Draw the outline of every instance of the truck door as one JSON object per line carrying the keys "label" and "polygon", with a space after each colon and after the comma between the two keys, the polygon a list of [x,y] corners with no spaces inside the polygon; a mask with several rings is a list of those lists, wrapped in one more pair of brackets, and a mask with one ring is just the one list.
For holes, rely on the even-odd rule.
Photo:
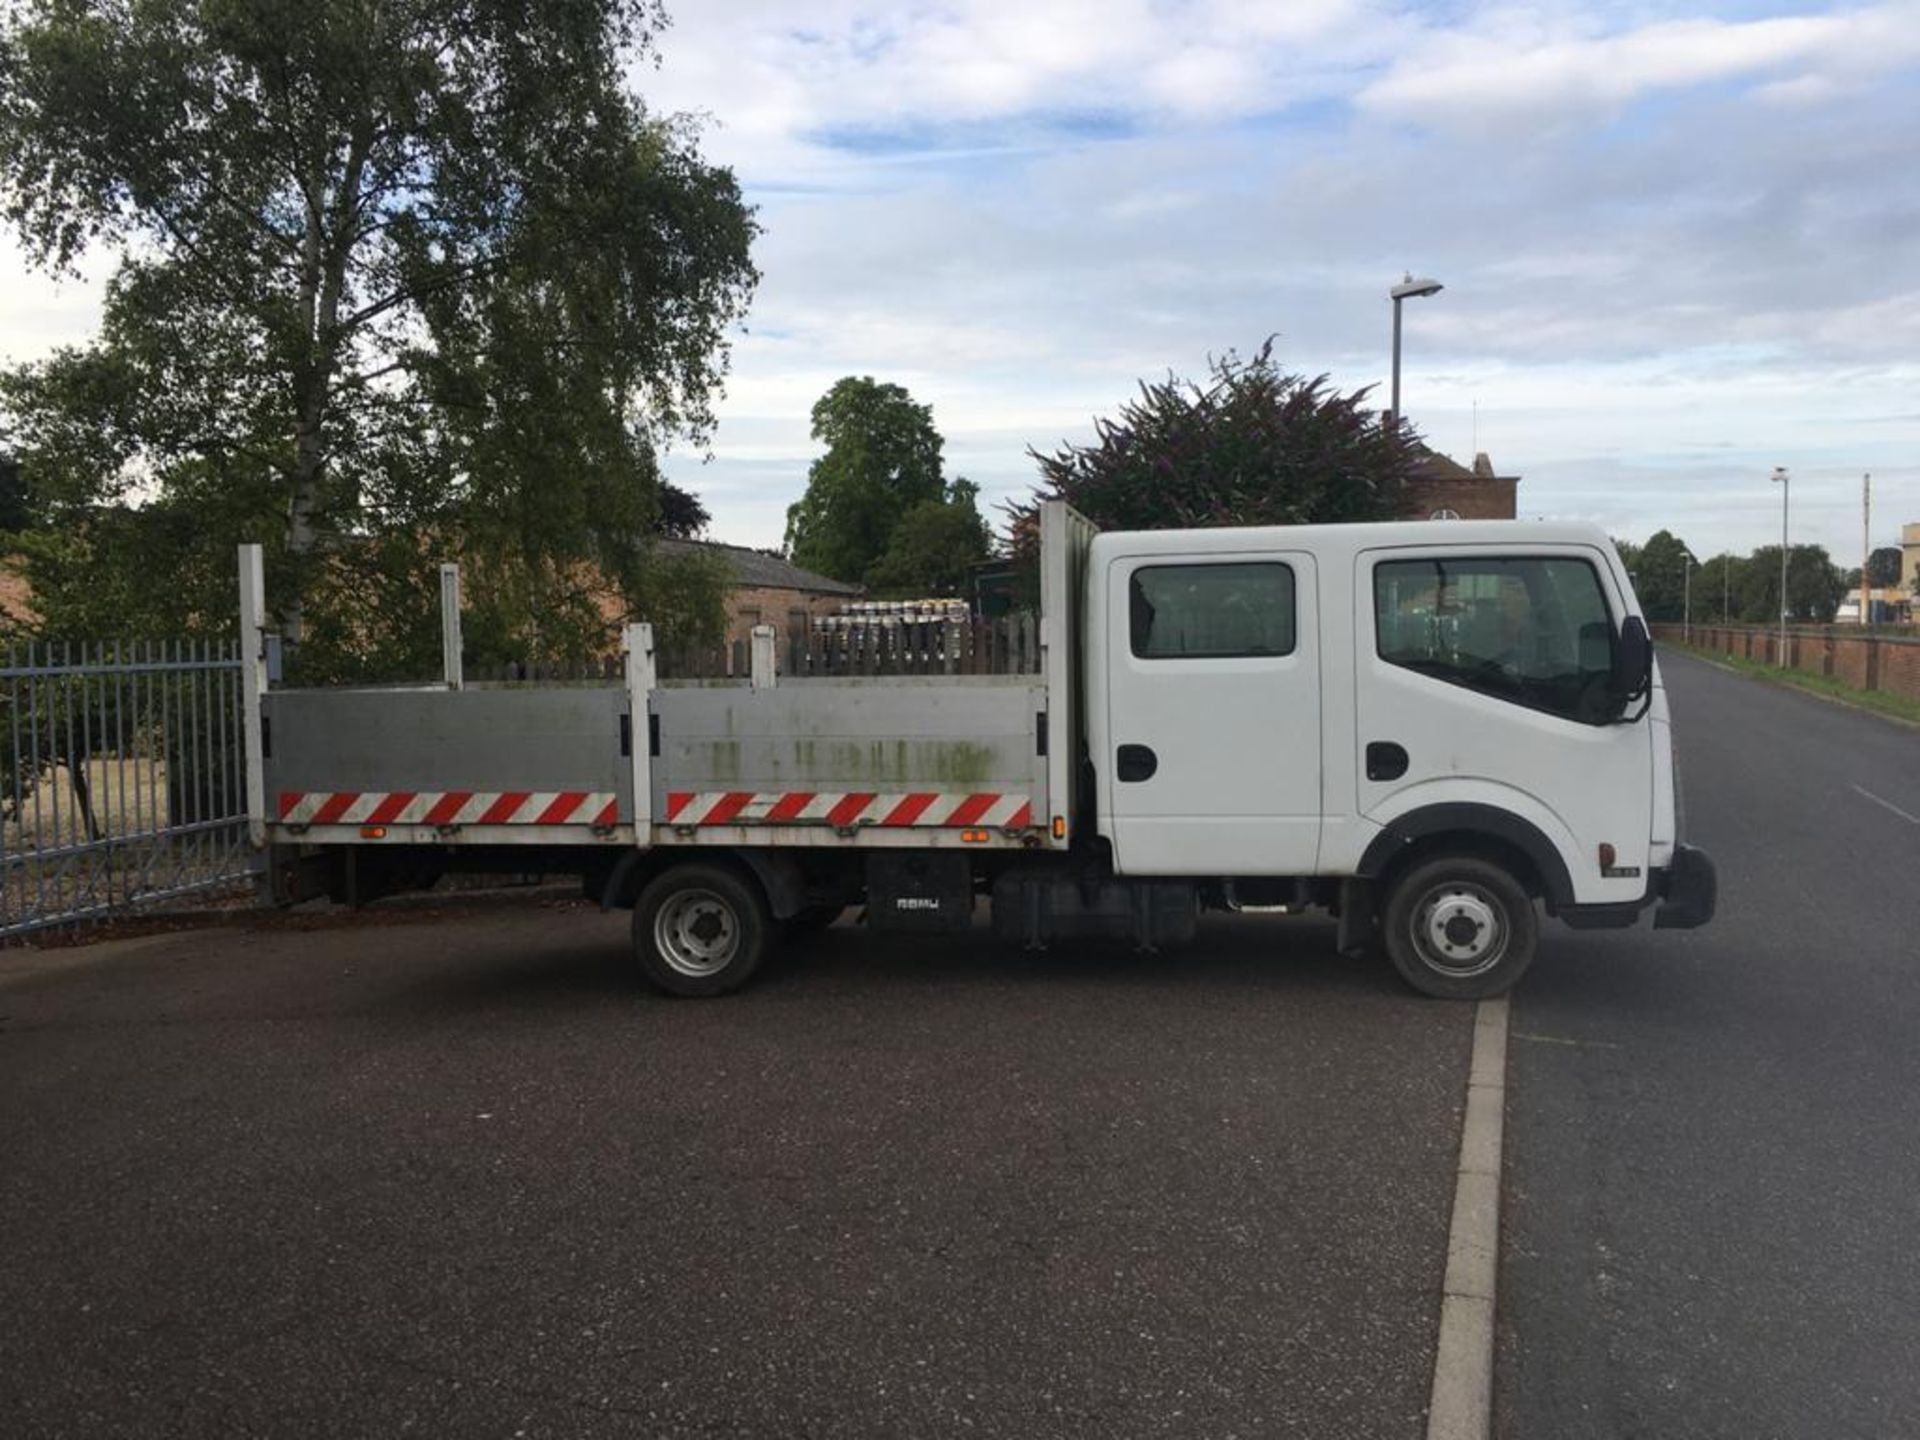
{"label": "truck door", "polygon": [[1645,890],[1652,825],[1651,723],[1645,715],[1618,718],[1608,706],[1606,684],[1615,636],[1626,606],[1600,553],[1583,546],[1399,547],[1362,553],[1355,574],[1357,726],[1353,750],[1360,813],[1380,826],[1427,805],[1475,805],[1516,815],[1547,837],[1560,852],[1581,902],[1632,901]]}
{"label": "truck door", "polygon": [[1103,783],[1118,870],[1139,875],[1306,875],[1316,869],[1321,825],[1321,672],[1316,575],[1313,557],[1296,551],[1183,556],[1114,556],[1108,566],[1108,753],[1097,760],[1110,771]]}

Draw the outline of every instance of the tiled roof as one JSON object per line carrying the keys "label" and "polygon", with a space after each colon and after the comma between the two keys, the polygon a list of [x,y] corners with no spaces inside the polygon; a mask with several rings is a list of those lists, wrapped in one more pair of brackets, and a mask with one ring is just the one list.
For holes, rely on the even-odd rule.
{"label": "tiled roof", "polygon": [[863,593],[862,587],[833,579],[798,567],[779,556],[762,551],[711,542],[667,539],[656,542],[656,549],[667,555],[714,554],[728,562],[734,572],[736,585],[742,588],[788,589],[805,592],[854,596]]}

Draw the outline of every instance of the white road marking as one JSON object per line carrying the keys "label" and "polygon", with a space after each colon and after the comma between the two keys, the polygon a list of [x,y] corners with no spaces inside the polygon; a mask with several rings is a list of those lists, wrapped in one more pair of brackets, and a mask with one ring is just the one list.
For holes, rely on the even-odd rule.
{"label": "white road marking", "polygon": [[1615,1042],[1605,1042],[1586,1040],[1528,1032],[1513,1031],[1510,1038],[1527,1042],[1551,1044],[1577,1048],[1620,1049],[1620,1045]]}
{"label": "white road marking", "polygon": [[1429,1409],[1427,1440],[1486,1440],[1491,1431],[1495,1299],[1498,1247],[1502,1140],[1509,1005],[1504,996],[1478,1005],[1443,1289],[1443,1301]]}
{"label": "white road marking", "polygon": [[1854,783],[1851,788],[1863,797],[1884,808],[1912,824],[1920,827],[1920,818],[1889,801]]}

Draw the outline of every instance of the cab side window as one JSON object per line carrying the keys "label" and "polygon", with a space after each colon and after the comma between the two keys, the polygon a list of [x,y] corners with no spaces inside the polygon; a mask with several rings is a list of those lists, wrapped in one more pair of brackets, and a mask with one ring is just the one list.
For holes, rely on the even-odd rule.
{"label": "cab side window", "polygon": [[1295,589],[1293,568],[1277,562],[1144,566],[1131,573],[1129,588],[1129,624],[1131,651],[1136,657],[1154,659],[1266,657],[1291,655],[1296,645]]}
{"label": "cab side window", "polygon": [[1380,562],[1374,572],[1376,642],[1382,660],[1439,680],[1585,723],[1605,724],[1611,715],[1607,690],[1615,634],[1597,572],[1587,561],[1557,557],[1456,557]]}

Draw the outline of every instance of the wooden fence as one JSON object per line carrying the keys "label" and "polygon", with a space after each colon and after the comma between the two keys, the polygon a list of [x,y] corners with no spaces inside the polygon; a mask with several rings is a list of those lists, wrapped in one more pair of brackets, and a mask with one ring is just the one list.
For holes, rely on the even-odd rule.
{"label": "wooden fence", "polygon": [[[1030,612],[991,620],[945,621],[883,621],[825,629],[797,616],[775,643],[775,673],[791,678],[909,675],[1016,675],[1040,673],[1039,618]],[[624,674],[622,658],[614,656],[578,663],[515,662],[504,665],[466,665],[465,683],[483,686],[620,685]],[[662,681],[746,679],[751,675],[750,641],[744,636],[713,646],[661,646],[656,656],[656,673]]]}

